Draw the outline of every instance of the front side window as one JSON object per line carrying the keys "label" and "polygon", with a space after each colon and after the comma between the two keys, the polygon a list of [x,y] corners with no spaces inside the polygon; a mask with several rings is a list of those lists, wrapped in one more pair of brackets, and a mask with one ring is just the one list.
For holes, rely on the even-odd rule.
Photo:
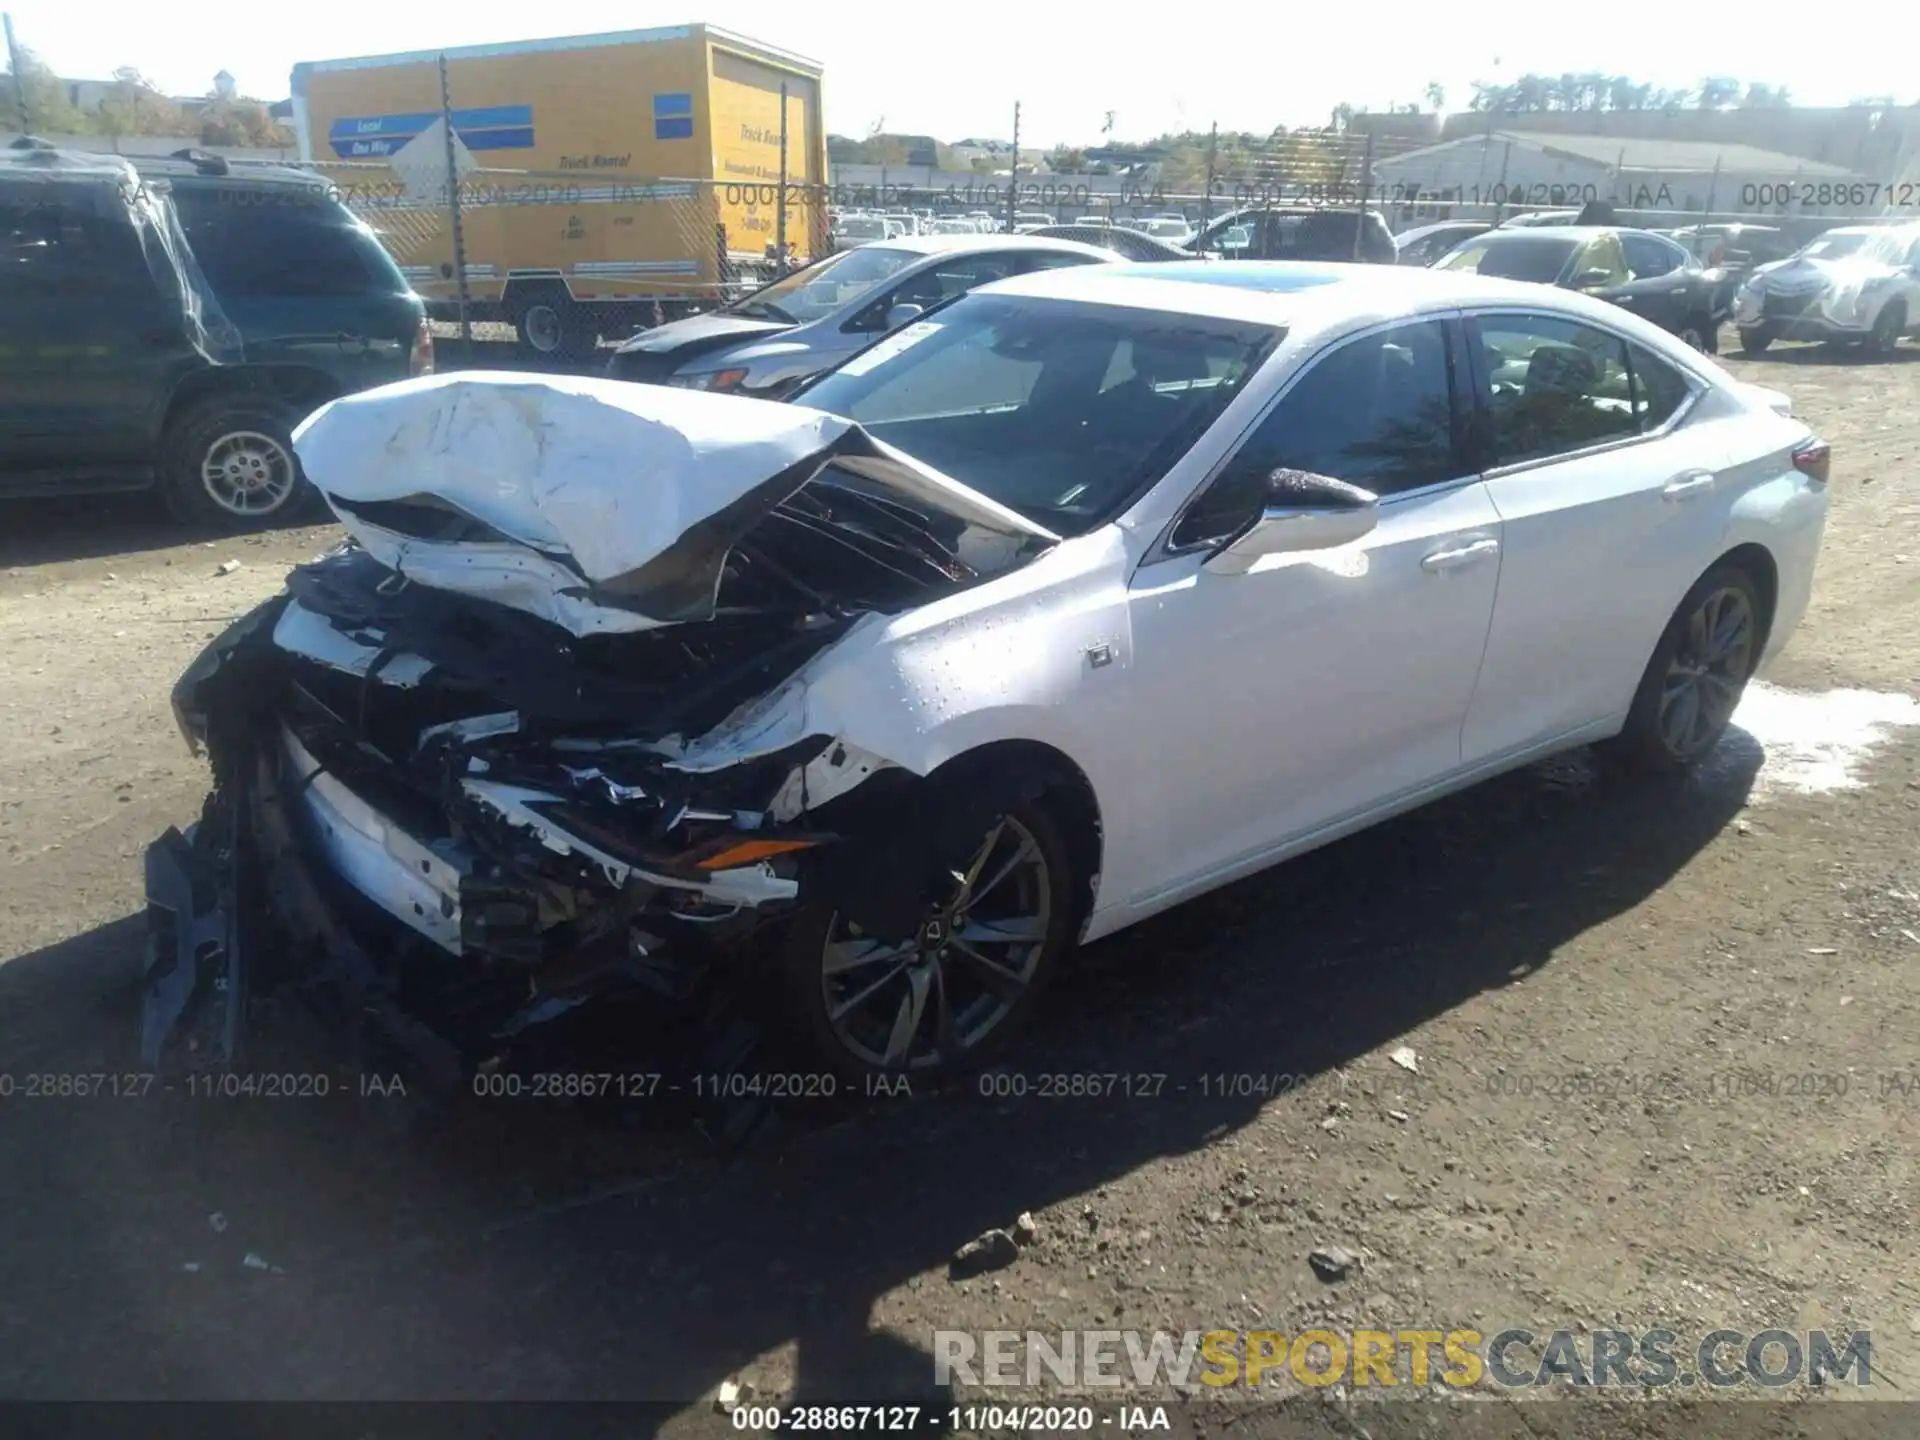
{"label": "front side window", "polygon": [[1170,542],[1174,549],[1214,542],[1231,535],[1263,506],[1269,474],[1285,467],[1333,477],[1384,496],[1450,480],[1458,473],[1452,437],[1452,382],[1444,326],[1436,320],[1398,326],[1346,342],[1311,364],[1255,429],[1227,466],[1183,517]]}
{"label": "front side window", "polygon": [[882,440],[1060,534],[1081,534],[1116,515],[1160,478],[1210,426],[1280,337],[1271,327],[1183,314],[1059,300],[972,294],[882,340],[805,389],[797,403],[852,418]]}
{"label": "front side window", "polygon": [[1468,241],[1441,259],[1435,268],[1476,273],[1487,276],[1550,284],[1558,281],[1579,246],[1579,241],[1550,235],[1510,234],[1484,236]]}
{"label": "front side window", "polygon": [[819,319],[856,300],[920,257],[915,252],[871,244],[839,252],[775,281],[728,307],[728,313],[787,324],[800,324]]}
{"label": "front side window", "polygon": [[1640,280],[1669,273],[1678,268],[1685,258],[1684,254],[1648,236],[1629,235],[1622,238],[1627,267],[1633,279]]}
{"label": "front side window", "polygon": [[1477,321],[1489,384],[1488,405],[1492,422],[1493,464],[1508,465],[1574,452],[1639,432],[1627,366],[1626,342],[1606,332],[1574,321],[1538,315],[1481,315]]}

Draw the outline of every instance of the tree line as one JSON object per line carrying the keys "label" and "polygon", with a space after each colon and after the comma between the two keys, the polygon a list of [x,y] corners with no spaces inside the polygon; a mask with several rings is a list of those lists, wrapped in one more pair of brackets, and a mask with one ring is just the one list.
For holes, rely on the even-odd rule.
{"label": "tree line", "polygon": [[185,107],[164,93],[133,66],[116,69],[105,97],[94,107],[84,110],[73,103],[64,84],[40,58],[22,46],[18,54],[19,74],[0,75],[0,129],[22,128],[40,135],[76,135],[180,137],[184,143],[223,147],[290,148],[297,142],[291,131],[272,117],[265,102],[247,97],[228,98],[209,93],[205,106]]}

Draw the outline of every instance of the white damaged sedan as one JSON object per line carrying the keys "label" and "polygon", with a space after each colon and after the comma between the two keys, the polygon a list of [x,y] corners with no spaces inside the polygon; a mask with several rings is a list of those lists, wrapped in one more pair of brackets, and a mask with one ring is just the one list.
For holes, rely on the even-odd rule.
{"label": "white damaged sedan", "polygon": [[1787,404],[1618,308],[1565,291],[1408,268],[1247,264],[1090,267],[1023,277],[977,290],[883,340],[784,404],[607,381],[447,374],[333,401],[295,436],[303,467],[352,537],[209,646],[174,692],[182,730],[210,752],[215,785],[199,825],[156,841],[146,863],[153,938],[142,1039],[147,1064],[233,1056],[250,985],[328,978],[443,1076],[498,1064],[530,1027],[638,984],[684,996],[708,973],[748,970],[823,1064],[848,1077],[970,1064],[1015,1027],[1072,946],[1494,773],[1595,741],[1642,767],[1680,769],[1714,749],[1749,677],[1803,616],[1827,508],[1828,450]]}

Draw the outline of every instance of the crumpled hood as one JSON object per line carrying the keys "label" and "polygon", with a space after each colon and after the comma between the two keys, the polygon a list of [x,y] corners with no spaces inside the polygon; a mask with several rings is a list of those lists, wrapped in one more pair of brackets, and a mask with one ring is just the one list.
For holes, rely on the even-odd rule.
{"label": "crumpled hood", "polygon": [[582,635],[712,618],[726,553],[757,523],[829,464],[891,489],[912,505],[959,518],[972,536],[1002,545],[1057,541],[1053,533],[876,439],[849,420],[803,406],[603,379],[492,373],[438,375],[335,399],[306,420],[292,437],[303,469],[349,531],[376,558],[416,583],[476,595],[533,613]]}
{"label": "crumpled hood", "polygon": [[722,311],[691,316],[653,327],[624,342],[617,349],[624,354],[670,355],[684,351],[691,354],[727,343],[764,337],[793,327],[788,323],[735,315]]}

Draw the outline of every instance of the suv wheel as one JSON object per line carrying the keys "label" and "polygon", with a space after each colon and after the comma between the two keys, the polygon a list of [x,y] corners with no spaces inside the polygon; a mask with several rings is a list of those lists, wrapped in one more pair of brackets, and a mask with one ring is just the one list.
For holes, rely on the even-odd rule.
{"label": "suv wheel", "polygon": [[1906,326],[1907,316],[1904,302],[1895,300],[1885,305],[1875,320],[1866,341],[1866,348],[1869,354],[1879,357],[1889,356],[1893,353]]}
{"label": "suv wheel", "polygon": [[171,423],[164,443],[161,480],[164,499],[175,517],[185,523],[233,531],[257,528],[297,513],[308,491],[292,447],[290,416],[274,403],[250,395],[213,396],[191,405]]}

